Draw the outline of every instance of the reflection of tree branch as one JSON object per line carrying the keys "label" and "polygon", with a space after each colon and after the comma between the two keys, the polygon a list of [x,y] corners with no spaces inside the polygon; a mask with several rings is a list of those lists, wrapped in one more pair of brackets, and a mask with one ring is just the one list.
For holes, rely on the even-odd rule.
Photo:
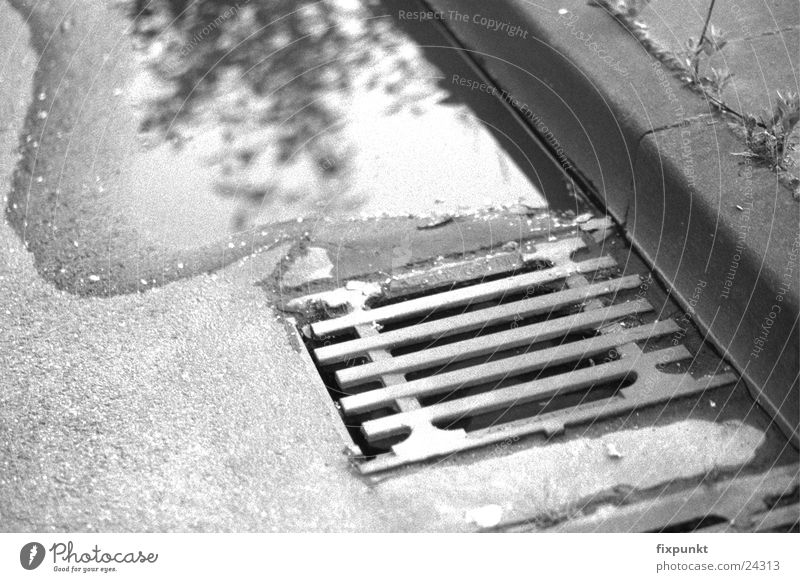
{"label": "reflection of tree branch", "polygon": [[242,199],[254,203],[268,202],[277,192],[278,188],[274,184],[266,186],[262,185],[253,185],[243,184],[241,180],[237,178],[227,177],[221,177],[216,180],[214,186],[217,193],[224,197]]}
{"label": "reflection of tree branch", "polygon": [[[205,160],[222,168],[225,175],[216,188],[221,196],[255,204],[279,198],[287,201],[294,194],[280,191],[279,168],[292,166],[312,182],[321,178],[333,189],[340,189],[349,172],[342,123],[353,92],[379,91],[387,113],[408,109],[414,111],[431,93],[429,85],[422,87],[414,80],[424,69],[399,35],[393,32],[388,21],[361,8],[345,9],[327,0],[222,0],[131,0],[136,33],[142,42],[148,68],[164,89],[149,103],[142,129],[178,140],[199,123],[222,128],[223,147]],[[275,177],[246,176],[253,167],[257,175],[261,167],[276,171]],[[309,159],[294,167],[299,156]]]}
{"label": "reflection of tree branch", "polygon": [[[316,102],[320,94],[349,90],[352,84],[353,71],[369,62],[370,54],[363,49],[376,39],[376,32],[367,27],[353,35],[345,32],[341,22],[344,17],[326,3],[308,0],[279,0],[249,4],[240,9],[242,2],[200,0],[188,6],[186,0],[137,0],[136,8],[142,11],[137,18],[137,32],[161,49],[150,64],[154,73],[174,90],[154,105],[145,123],[146,129],[168,131],[191,116],[199,105],[213,97],[228,71],[239,71],[237,82],[255,99],[269,95],[268,106],[260,111],[261,123],[280,123],[293,115],[298,108],[307,108],[303,116],[289,121],[281,143],[289,148],[332,121],[336,113]],[[326,64],[314,74],[297,74],[317,67],[321,63]]]}

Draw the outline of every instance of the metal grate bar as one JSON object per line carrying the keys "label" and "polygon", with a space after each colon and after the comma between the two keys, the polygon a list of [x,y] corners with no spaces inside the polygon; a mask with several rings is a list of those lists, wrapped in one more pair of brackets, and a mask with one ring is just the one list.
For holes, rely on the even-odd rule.
{"label": "metal grate bar", "polygon": [[495,333],[391,358],[341,370],[335,374],[340,387],[347,388],[376,379],[385,374],[400,374],[414,370],[420,370],[484,355],[491,354],[557,338],[572,333],[600,327],[608,322],[631,315],[652,310],[652,306],[645,300],[639,300],[612,306]]}
{"label": "metal grate bar", "polygon": [[[413,397],[399,399],[396,401],[398,408],[401,412],[407,412],[419,409],[421,406],[418,400]],[[385,373],[379,377],[385,386],[403,383],[405,380],[404,376],[400,374]],[[382,350],[372,350],[367,353],[373,362],[379,362],[393,359],[391,355],[388,351]],[[366,325],[362,325],[355,328],[356,333],[362,338],[373,336],[379,333],[373,327]]]}
{"label": "metal grate bar", "polygon": [[[569,409],[542,414],[526,420],[513,422],[464,434],[457,431],[444,430],[416,428],[406,440],[392,447],[393,452],[360,464],[358,469],[364,474],[372,474],[435,457],[459,452],[529,435],[542,433],[548,436],[560,434],[569,426],[577,426],[611,417],[620,416],[641,408],[656,405],[679,398],[691,396],[704,391],[735,382],[735,375],[726,373],[695,380],[685,375],[666,375],[654,369],[648,370],[636,369],[640,376],[635,384],[621,390],[619,395],[606,400],[585,404]],[[456,433],[433,446],[431,436],[448,435]]]}
{"label": "metal grate bar", "polygon": [[316,337],[320,338],[346,331],[358,325],[376,322],[390,322],[409,318],[423,314],[427,315],[443,307],[452,308],[489,300],[511,293],[525,290],[531,287],[563,279],[574,273],[586,273],[615,266],[614,258],[605,256],[576,263],[570,261],[563,265],[449,291],[438,294],[424,296],[419,298],[370,310],[360,310],[335,319],[320,321],[311,325],[311,330]]}
{"label": "metal grate bar", "polygon": [[348,414],[369,411],[389,405],[398,398],[410,396],[422,397],[439,394],[454,389],[459,389],[494,381],[541,369],[547,366],[556,366],[599,354],[618,346],[628,343],[665,335],[676,332],[680,328],[673,320],[666,320],[629,329],[619,333],[600,336],[492,362],[475,367],[468,368],[342,398],[340,404],[344,412]]}
{"label": "metal grate bar", "polygon": [[622,380],[632,374],[637,375],[633,366],[652,366],[674,362],[691,357],[690,353],[681,345],[678,349],[669,348],[644,354],[635,363],[624,359],[513,386],[428,406],[412,412],[398,414],[366,422],[361,426],[365,436],[371,441],[403,433],[417,425],[424,422],[433,423],[455,419],[468,415],[475,415],[514,405],[518,405],[537,400],[542,400],[583,390],[602,383]]}
{"label": "metal grate bar", "polygon": [[469,332],[490,325],[506,323],[522,318],[532,317],[580,303],[588,299],[635,288],[641,284],[641,279],[637,274],[610,281],[601,282],[578,288],[565,290],[446,318],[373,335],[316,349],[314,353],[319,364],[326,365],[365,355],[369,350],[382,349],[391,349],[441,338],[446,336]]}
{"label": "metal grate bar", "polygon": [[[726,373],[695,380],[689,375],[666,375],[653,368],[649,370],[636,366],[638,378],[635,384],[621,389],[619,394],[609,399],[584,404],[565,411],[561,410],[542,414],[530,419],[504,425],[499,429],[504,438],[542,432],[550,436],[563,432],[566,427],[600,420],[607,417],[618,416],[636,409],[699,393],[704,391],[735,382],[737,378],[732,374]],[[493,427],[470,433],[470,437],[475,439],[496,440],[497,429]]]}

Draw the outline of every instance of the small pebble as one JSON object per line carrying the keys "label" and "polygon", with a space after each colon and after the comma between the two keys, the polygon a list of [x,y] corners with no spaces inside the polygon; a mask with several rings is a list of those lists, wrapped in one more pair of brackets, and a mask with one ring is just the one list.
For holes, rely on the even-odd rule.
{"label": "small pebble", "polygon": [[492,527],[500,523],[503,513],[503,508],[498,505],[489,505],[473,509],[466,512],[466,521],[473,523],[482,528]]}
{"label": "small pebble", "polygon": [[622,453],[619,451],[614,443],[606,443],[606,452],[608,457],[618,459],[623,457]]}
{"label": "small pebble", "polygon": [[508,211],[514,214],[521,215],[531,215],[535,213],[536,209],[532,207],[522,203],[518,203],[508,207]]}
{"label": "small pebble", "polygon": [[423,223],[417,224],[417,229],[421,230],[430,229],[445,225],[453,221],[454,219],[452,215],[446,214],[448,215],[443,215],[434,217],[430,219]]}

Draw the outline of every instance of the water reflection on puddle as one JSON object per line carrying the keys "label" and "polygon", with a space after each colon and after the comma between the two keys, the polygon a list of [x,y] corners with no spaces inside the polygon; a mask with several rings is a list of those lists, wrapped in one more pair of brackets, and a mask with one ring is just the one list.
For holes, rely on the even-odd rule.
{"label": "water reflection on puddle", "polygon": [[141,71],[125,90],[145,127],[150,147],[131,158],[130,169],[141,177],[141,188],[127,200],[143,230],[174,245],[193,246],[225,234],[260,225],[317,216],[332,217],[467,214],[484,207],[523,204],[537,208],[546,207],[544,199],[475,115],[441,89],[444,74],[426,61],[420,50],[385,17],[378,17],[356,2],[277,2],[278,8],[247,5],[233,12],[208,1],[211,13],[171,26],[169,3],[142,19],[138,36]]}

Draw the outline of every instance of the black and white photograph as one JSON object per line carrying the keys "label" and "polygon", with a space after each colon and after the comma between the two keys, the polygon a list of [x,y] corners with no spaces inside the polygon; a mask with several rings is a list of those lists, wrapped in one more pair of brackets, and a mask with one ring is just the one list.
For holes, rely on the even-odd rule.
{"label": "black and white photograph", "polygon": [[[17,580],[76,574],[121,580],[174,579],[182,567],[256,562],[250,550],[288,556],[271,543],[295,544],[297,569],[334,563],[337,577],[406,567],[434,573],[411,557],[442,542],[436,574],[471,579],[470,560],[521,552],[547,542],[564,554],[540,551],[537,560],[559,567],[546,577],[586,571],[624,579],[788,579],[800,572],[788,549],[800,527],[800,1],[784,0],[0,0],[0,542],[0,579]],[[577,558],[596,543],[617,546],[592,566]],[[258,575],[229,575],[243,579],[286,578],[262,564]],[[536,579],[546,572],[521,567],[516,577]],[[221,553],[188,547],[215,541]],[[623,552],[624,538],[646,549]]]}

